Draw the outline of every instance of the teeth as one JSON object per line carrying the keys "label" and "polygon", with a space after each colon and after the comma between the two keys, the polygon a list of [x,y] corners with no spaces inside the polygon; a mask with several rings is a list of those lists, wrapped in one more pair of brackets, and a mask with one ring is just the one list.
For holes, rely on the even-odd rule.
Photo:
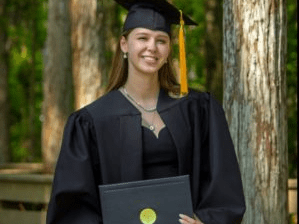
{"label": "teeth", "polygon": [[143,56],[143,58],[148,58],[156,60],[158,60],[158,58],[150,56]]}

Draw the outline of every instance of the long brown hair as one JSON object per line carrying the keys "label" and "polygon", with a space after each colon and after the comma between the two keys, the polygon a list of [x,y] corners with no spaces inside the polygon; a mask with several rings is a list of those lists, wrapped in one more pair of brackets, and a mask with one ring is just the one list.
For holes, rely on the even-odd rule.
{"label": "long brown hair", "polygon": [[[119,88],[125,84],[127,80],[128,76],[128,60],[123,57],[123,53],[120,46],[120,42],[121,38],[120,38],[118,42],[117,48],[113,59],[108,81],[108,84],[105,92],[107,93],[111,91]],[[168,58],[166,63],[162,66],[158,72],[158,74],[160,85],[165,91],[169,93],[170,92],[174,94],[178,94],[179,92],[179,85],[176,79],[176,76],[173,68],[172,59],[172,55],[171,57],[172,49],[171,51]],[[123,33],[121,37],[122,37],[123,35],[126,39],[132,30],[130,30],[124,33]]]}

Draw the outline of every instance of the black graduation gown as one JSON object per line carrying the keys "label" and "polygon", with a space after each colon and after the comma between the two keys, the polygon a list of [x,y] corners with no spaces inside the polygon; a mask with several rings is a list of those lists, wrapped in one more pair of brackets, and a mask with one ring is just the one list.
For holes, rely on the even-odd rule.
{"label": "black graduation gown", "polygon": [[[102,223],[100,202],[98,188],[98,184],[108,184],[139,180],[143,180],[142,159],[142,145],[141,114],[119,91],[115,90],[105,95],[86,107],[74,113],[70,116],[66,125],[60,155],[57,163],[51,198],[48,209],[47,224],[64,224],[68,223],[77,224],[97,224]],[[179,99],[173,99],[161,89],[158,100],[157,109],[162,119],[168,128],[176,146],[178,157],[178,167],[179,175],[189,174],[194,212],[204,224],[233,224],[241,222],[245,209],[245,204],[239,168],[223,109],[210,94],[198,92],[191,90],[187,97]]]}

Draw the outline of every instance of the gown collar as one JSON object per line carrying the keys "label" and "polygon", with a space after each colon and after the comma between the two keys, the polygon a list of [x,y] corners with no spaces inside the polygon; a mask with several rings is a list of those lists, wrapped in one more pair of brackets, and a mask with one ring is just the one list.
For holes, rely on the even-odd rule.
{"label": "gown collar", "polygon": [[[157,110],[159,113],[164,111],[187,99],[187,97],[179,98],[180,99],[173,98],[168,95],[165,90],[161,88],[159,93],[157,105]],[[115,94],[120,100],[120,102],[123,106],[119,108],[122,108],[121,111],[119,110],[115,110],[122,113],[124,115],[140,115],[140,111],[122,94],[119,90],[115,90],[111,91],[111,94]]]}

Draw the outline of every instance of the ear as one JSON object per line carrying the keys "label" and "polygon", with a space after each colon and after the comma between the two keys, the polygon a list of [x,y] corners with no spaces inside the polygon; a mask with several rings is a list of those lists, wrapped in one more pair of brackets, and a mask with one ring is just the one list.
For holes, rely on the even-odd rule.
{"label": "ear", "polygon": [[122,36],[120,41],[120,45],[122,52],[127,53],[128,51],[128,44],[127,39],[123,36]]}

